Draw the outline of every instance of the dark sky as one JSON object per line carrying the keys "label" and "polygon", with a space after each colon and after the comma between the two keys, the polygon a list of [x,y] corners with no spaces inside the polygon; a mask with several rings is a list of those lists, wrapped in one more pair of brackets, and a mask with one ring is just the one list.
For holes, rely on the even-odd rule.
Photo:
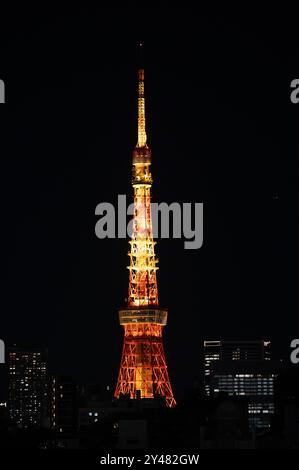
{"label": "dark sky", "polygon": [[115,202],[119,193],[131,196],[131,153],[136,141],[136,45],[141,37],[145,43],[145,59],[148,135],[152,151],[153,197],[156,202],[204,202],[204,246],[199,250],[184,250],[182,240],[161,240],[157,248],[160,265],[158,278],[161,304],[169,306],[169,320],[164,335],[168,365],[175,392],[179,393],[199,379],[201,340],[206,339],[252,339],[271,338],[277,355],[287,354],[290,341],[299,336],[298,307],[299,226],[298,211],[299,105],[290,104],[290,81],[299,77],[298,32],[295,19],[286,23],[280,18],[240,14],[236,19],[223,16],[201,16],[191,9],[151,10],[108,9],[36,10],[27,6],[21,10],[1,13],[0,52],[0,78],[5,79],[7,104],[0,109],[1,209],[1,312],[0,335],[8,344],[48,346],[51,372],[74,375],[79,381],[95,381],[115,385],[121,355],[122,335],[117,312],[127,294],[127,240],[98,240],[94,233],[96,205],[101,202]]}

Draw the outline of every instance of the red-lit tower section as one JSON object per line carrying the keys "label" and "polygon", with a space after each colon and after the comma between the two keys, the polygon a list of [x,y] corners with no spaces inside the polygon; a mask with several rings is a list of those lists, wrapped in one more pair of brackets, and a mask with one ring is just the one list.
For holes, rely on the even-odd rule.
{"label": "red-lit tower section", "polygon": [[134,191],[134,206],[133,231],[130,243],[130,253],[128,303],[126,308],[119,311],[120,324],[124,327],[124,341],[120,368],[115,393],[115,398],[119,398],[121,394],[128,395],[132,398],[148,398],[165,397],[167,406],[172,407],[176,404],[169,379],[162,339],[162,331],[167,322],[167,310],[159,308],[158,292],[156,274],[158,261],[155,256],[155,244],[153,236],[151,213],[151,196],[152,176],[150,171],[151,159],[151,152],[147,144],[145,119],[144,70],[140,69],[138,73],[138,142],[133,152],[133,158],[132,183]]}

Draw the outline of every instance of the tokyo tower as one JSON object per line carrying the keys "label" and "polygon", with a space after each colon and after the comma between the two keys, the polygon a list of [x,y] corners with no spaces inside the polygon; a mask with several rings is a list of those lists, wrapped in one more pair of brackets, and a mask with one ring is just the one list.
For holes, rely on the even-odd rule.
{"label": "tokyo tower", "polygon": [[145,109],[144,82],[144,69],[138,69],[138,141],[133,153],[132,184],[134,192],[134,208],[132,236],[130,242],[129,284],[127,306],[119,312],[119,320],[124,329],[124,340],[120,368],[114,396],[118,399],[122,395],[126,395],[131,398],[152,399],[163,396],[168,407],[174,407],[176,403],[169,378],[163,346],[162,331],[167,322],[168,311],[159,307],[158,291],[156,274],[158,261],[155,255],[155,243],[153,237],[151,207],[151,196],[152,176],[150,171],[151,159],[151,152],[147,144]]}

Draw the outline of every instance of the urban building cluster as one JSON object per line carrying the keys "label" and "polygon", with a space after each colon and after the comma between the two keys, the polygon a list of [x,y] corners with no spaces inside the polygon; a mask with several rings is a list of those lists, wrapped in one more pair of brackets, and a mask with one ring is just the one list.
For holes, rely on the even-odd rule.
{"label": "urban building cluster", "polygon": [[197,387],[187,388],[175,407],[168,407],[164,397],[131,399],[129,395],[123,394],[115,399],[113,386],[102,384],[78,384],[72,377],[49,375],[47,350],[14,347],[8,349],[6,365],[8,377],[7,401],[0,404],[0,424],[1,442],[4,447],[69,448],[127,449],[174,448],[264,448],[268,447],[295,448],[299,447],[299,388],[298,373],[295,366],[287,366],[281,361],[271,359],[270,341],[204,341],[202,345],[203,356],[202,365],[198,360],[198,370],[203,379]]}

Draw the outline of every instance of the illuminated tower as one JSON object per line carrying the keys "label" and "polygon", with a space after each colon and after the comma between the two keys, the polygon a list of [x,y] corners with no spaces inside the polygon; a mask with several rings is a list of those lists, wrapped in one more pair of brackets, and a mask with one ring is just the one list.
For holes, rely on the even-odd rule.
{"label": "illuminated tower", "polygon": [[127,307],[119,311],[119,320],[124,329],[124,342],[120,367],[115,393],[115,398],[119,398],[121,394],[128,395],[132,398],[148,398],[165,397],[167,406],[172,407],[176,404],[169,379],[162,339],[162,331],[167,322],[167,309],[159,308],[158,292],[156,274],[158,261],[155,256],[151,213],[151,194],[152,176],[150,171],[151,159],[151,152],[147,144],[145,119],[144,70],[140,69],[138,73],[138,141],[133,153],[132,183],[134,191],[134,204],[133,231],[130,243],[129,285]]}

